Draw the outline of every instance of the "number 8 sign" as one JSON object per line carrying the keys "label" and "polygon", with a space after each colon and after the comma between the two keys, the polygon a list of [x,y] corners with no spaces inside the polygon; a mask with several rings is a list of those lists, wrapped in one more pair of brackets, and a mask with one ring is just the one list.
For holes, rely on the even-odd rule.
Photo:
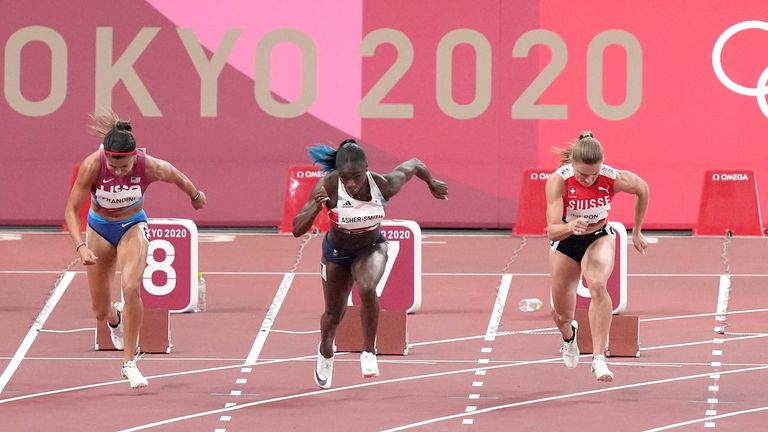
{"label": "number 8 sign", "polygon": [[185,312],[195,309],[197,302],[198,243],[198,235],[197,228],[193,221],[185,219],[148,219],[148,234],[149,244],[147,256],[147,266],[144,270],[141,296],[145,307],[149,309],[157,309],[168,310],[172,312]]}

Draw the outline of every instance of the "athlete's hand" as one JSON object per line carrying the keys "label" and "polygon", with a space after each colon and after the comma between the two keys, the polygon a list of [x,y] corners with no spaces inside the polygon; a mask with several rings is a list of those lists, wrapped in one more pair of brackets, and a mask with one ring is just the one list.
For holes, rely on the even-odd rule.
{"label": "athlete's hand", "polygon": [[198,210],[205,206],[207,203],[207,198],[204,192],[200,190],[199,193],[199,197],[195,200],[192,201],[193,209]]}
{"label": "athlete's hand", "polygon": [[330,199],[327,192],[324,187],[323,185],[317,192],[313,198],[314,202],[317,204],[318,208],[321,208],[324,203],[328,201],[330,201]]}
{"label": "athlete's hand", "polygon": [[447,184],[444,182],[439,180],[433,179],[428,184],[430,191],[434,197],[438,199],[447,200],[448,188]]}
{"label": "athlete's hand", "polygon": [[632,239],[633,245],[637,251],[644,255],[645,255],[645,251],[648,246],[648,242],[645,238],[642,233],[638,231],[638,232],[632,234]]}
{"label": "athlete's hand", "polygon": [[81,263],[84,265],[91,265],[96,264],[98,257],[89,249],[87,245],[79,248],[78,251]]}
{"label": "athlete's hand", "polygon": [[576,235],[582,235],[586,230],[589,224],[588,220],[584,217],[580,217],[575,220],[568,223],[569,228],[572,233]]}

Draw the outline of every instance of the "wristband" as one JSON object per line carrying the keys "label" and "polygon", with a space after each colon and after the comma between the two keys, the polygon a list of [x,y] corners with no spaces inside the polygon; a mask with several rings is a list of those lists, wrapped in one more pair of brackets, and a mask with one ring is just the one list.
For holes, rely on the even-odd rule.
{"label": "wristband", "polygon": [[191,199],[193,202],[199,199],[201,194],[201,192],[199,189],[195,196]]}
{"label": "wristband", "polygon": [[84,246],[86,246],[86,243],[83,243],[79,244],[76,248],[76,252],[79,252],[79,249]]}

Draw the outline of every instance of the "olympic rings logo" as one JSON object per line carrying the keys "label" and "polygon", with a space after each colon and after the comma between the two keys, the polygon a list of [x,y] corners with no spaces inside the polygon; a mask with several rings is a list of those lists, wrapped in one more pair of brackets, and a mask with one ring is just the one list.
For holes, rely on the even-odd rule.
{"label": "olympic rings logo", "polygon": [[751,29],[758,29],[768,31],[768,22],[754,20],[741,22],[730,27],[719,36],[714,46],[712,53],[712,62],[715,74],[722,84],[733,92],[743,95],[756,97],[759,107],[766,118],[768,118],[768,100],[765,99],[768,94],[768,67],[762,72],[754,88],[749,87],[745,87],[736,83],[728,77],[724,71],[721,60],[722,51],[724,46],[730,37],[741,31]]}

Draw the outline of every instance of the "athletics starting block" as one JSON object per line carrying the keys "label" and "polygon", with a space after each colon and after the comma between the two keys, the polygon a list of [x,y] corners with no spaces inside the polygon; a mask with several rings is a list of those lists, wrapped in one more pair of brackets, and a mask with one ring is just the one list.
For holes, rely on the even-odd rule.
{"label": "athletics starting block", "polygon": [[[407,355],[409,349],[407,331],[407,311],[393,311],[381,309],[379,315],[379,322],[376,342],[377,354],[390,355]],[[335,344],[337,352],[361,352],[363,343],[362,325],[360,315],[361,306],[348,306],[345,315],[336,331]]]}
{"label": "athletics starting block", "polygon": [[[415,312],[421,307],[421,231],[417,222],[404,220],[384,220],[381,225],[381,231],[387,239],[388,247],[388,257],[384,273],[376,289],[381,306],[376,344],[378,354],[408,355],[407,314]],[[360,317],[360,296],[354,288],[348,300],[347,312],[337,329],[335,342],[338,351],[358,352],[361,350],[363,341]]]}
{"label": "athletics starting block", "polygon": [[[606,352],[606,356],[629,357],[640,357],[640,346],[639,317],[630,315],[614,315],[612,318],[611,328],[609,334],[608,346]],[[593,345],[587,309],[577,309],[575,315],[575,320],[579,323],[579,327],[577,335],[577,343],[581,354],[589,354],[593,352]]]}
{"label": "athletics starting block", "polygon": [[730,233],[743,236],[763,236],[763,230],[755,174],[753,170],[734,171],[730,170],[709,170],[705,174],[697,224],[694,233],[698,235],[713,235],[722,236]]}
{"label": "athletics starting block", "polygon": [[[610,221],[607,226],[614,231],[615,239],[615,247],[614,268],[607,282],[607,290],[612,302],[612,312],[617,315],[626,309],[628,300],[627,295],[627,232],[624,226],[620,222]],[[587,282],[582,276],[577,289],[577,308],[588,309],[591,297]]]}
{"label": "athletics starting block", "polygon": [[[139,337],[139,348],[140,352],[149,353],[170,353],[172,346],[170,335],[170,312],[167,310],[153,309],[144,309],[143,323]],[[96,350],[115,350],[106,321],[97,320],[95,347]]]}
{"label": "athletics starting block", "polygon": [[[170,353],[172,348],[170,326],[170,313],[193,311],[197,305],[198,261],[198,235],[197,228],[193,221],[185,219],[148,219],[149,246],[147,256],[147,265],[142,278],[141,297],[145,308],[144,316],[139,338],[139,345],[142,352],[151,353]],[[95,350],[109,350],[114,348],[105,322],[97,320]]]}

